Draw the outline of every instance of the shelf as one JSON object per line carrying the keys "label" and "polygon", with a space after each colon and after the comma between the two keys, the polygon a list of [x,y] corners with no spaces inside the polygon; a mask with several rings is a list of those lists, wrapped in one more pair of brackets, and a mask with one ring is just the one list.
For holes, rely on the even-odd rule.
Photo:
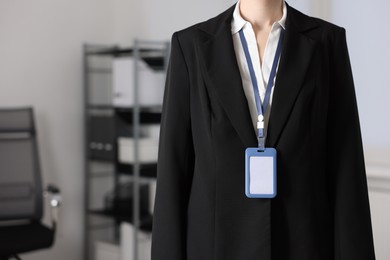
{"label": "shelf", "polygon": [[[140,164],[140,177],[149,178],[156,178],[157,174],[157,163],[148,163],[146,164]],[[118,173],[129,175],[133,175],[133,165],[131,164],[126,164],[120,163],[117,165],[117,169]]]}
{"label": "shelf", "polygon": [[[88,213],[91,214],[98,215],[111,218],[118,222],[124,222],[133,223],[133,216],[132,212],[130,212],[125,214],[121,213],[118,213],[112,210],[89,210]],[[140,215],[140,230],[146,231],[147,232],[151,232],[152,230],[152,222],[153,218],[151,214],[150,213],[144,214],[146,213]]]}
{"label": "shelf", "polygon": [[[166,50],[161,49],[147,48],[139,49],[139,56],[147,63],[148,63],[151,68],[158,70],[164,70],[164,64],[166,57]],[[98,50],[91,51],[87,51],[85,54],[87,57],[97,55],[101,56],[124,57],[132,57],[134,54],[134,48],[120,49],[115,47],[113,48],[109,48]]]}
{"label": "shelf", "polygon": [[93,162],[99,162],[108,164],[113,162],[114,158],[114,156],[113,155],[109,155],[111,156],[110,158],[107,156],[100,155],[100,156],[95,154],[91,154],[91,151],[88,152],[90,153],[89,156],[88,161]]}
{"label": "shelf", "polygon": [[[134,108],[135,107],[118,107],[114,106],[111,104],[90,104],[85,108],[89,109],[104,110],[112,109],[119,112],[125,112],[130,113],[128,112],[133,112]],[[162,109],[162,105],[144,106],[140,105],[139,110],[140,112],[161,113]]]}
{"label": "shelf", "polygon": [[[111,105],[88,105],[87,108],[91,114],[91,116],[94,116],[93,112],[97,113],[97,111],[108,111],[113,112],[127,122],[131,124],[133,123],[133,114],[134,108],[131,107],[127,108],[121,108],[115,107]],[[146,107],[139,107],[140,114],[139,112],[140,124],[158,124],[161,122],[162,108],[161,106],[154,106]]]}
{"label": "shelf", "polygon": [[[143,178],[156,178],[157,172],[157,162],[153,163],[141,163],[140,166],[140,177]],[[128,175],[132,176],[133,174],[133,164],[116,163],[116,167],[117,173],[120,174]],[[113,161],[107,160],[102,160],[90,159],[89,162],[96,163],[96,162],[105,163],[111,163],[114,165]],[[94,177],[95,175],[94,173],[90,173],[88,177]],[[107,174],[108,176],[108,171]]]}
{"label": "shelf", "polygon": [[88,176],[90,178],[103,178],[110,177],[114,176],[114,174],[111,170],[111,172],[90,172]]}
{"label": "shelf", "polygon": [[[157,113],[161,113],[162,109],[162,105],[144,106],[141,105],[139,108],[139,111],[142,112]],[[115,107],[115,110],[118,112],[125,112],[130,113],[128,112],[133,112],[134,108],[135,107]]]}
{"label": "shelf", "polygon": [[[141,124],[159,124],[161,121],[161,111],[148,109],[141,109],[139,115],[139,119]],[[119,116],[128,123],[131,124],[133,123],[133,109],[128,108],[130,109],[116,109],[117,115]]]}
{"label": "shelf", "polygon": [[110,68],[91,68],[87,71],[90,73],[101,73],[112,74],[112,69]]}
{"label": "shelf", "polygon": [[[89,260],[96,259],[91,249],[94,243],[104,236],[113,236],[120,242],[119,224],[126,222],[134,225],[136,221],[139,225],[134,234],[133,248],[139,243],[137,236],[138,229],[149,233],[152,229],[152,209],[156,185],[157,167],[157,158],[149,159],[150,163],[141,163],[141,144],[146,147],[150,144],[139,141],[137,149],[129,150],[132,154],[138,152],[138,156],[128,156],[139,161],[128,161],[132,163],[119,163],[122,158],[120,153],[124,148],[128,149],[135,148],[131,143],[136,138],[153,138],[153,147],[155,147],[162,117],[162,100],[150,106],[141,101],[124,103],[134,105],[126,107],[117,107],[112,97],[115,64],[120,60],[132,60],[136,66],[132,74],[141,72],[136,70],[137,66],[144,62],[157,73],[165,74],[168,64],[169,42],[135,40],[133,46],[124,48],[114,45],[99,45],[85,44],[83,53],[84,69],[84,87],[85,155],[85,203],[84,209],[85,217],[85,232],[90,235],[85,236],[84,259]],[[141,212],[133,218],[135,207]],[[139,198],[139,205],[132,202],[135,197]],[[94,233],[89,231],[101,228],[102,231]],[[134,82],[134,87],[140,88],[139,82]],[[129,141],[131,147],[125,145],[123,141]],[[107,227],[113,228],[106,232]],[[134,175],[136,168],[138,174]],[[138,190],[138,194],[133,193]],[[138,106],[134,107],[135,102]]]}
{"label": "shelf", "polygon": [[[101,48],[100,50],[88,51],[87,50],[86,55],[107,55],[111,56],[122,55],[130,55],[134,53],[134,49],[132,48],[122,48],[115,47],[111,48]],[[164,51],[162,49],[156,48],[142,48],[138,50],[141,54],[161,53]]]}
{"label": "shelf", "polygon": [[86,106],[86,109],[91,110],[113,110],[116,108],[109,104],[90,104]]}

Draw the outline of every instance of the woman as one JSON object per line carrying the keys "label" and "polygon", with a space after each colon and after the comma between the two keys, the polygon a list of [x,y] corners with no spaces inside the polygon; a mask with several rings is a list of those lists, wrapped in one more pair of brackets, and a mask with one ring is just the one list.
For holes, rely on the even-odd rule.
{"label": "woman", "polygon": [[[152,260],[289,260],[371,260],[375,259],[364,161],[356,100],[344,29],[319,19],[306,16],[280,0],[242,0],[219,15],[173,34],[170,63],[166,83],[161,128],[152,242]],[[267,180],[266,187],[276,188],[267,196],[249,196],[246,178],[255,172],[244,167],[248,159],[246,149],[274,149],[277,155],[271,159],[278,164],[269,171],[275,178]],[[261,169],[255,173],[263,174]]]}

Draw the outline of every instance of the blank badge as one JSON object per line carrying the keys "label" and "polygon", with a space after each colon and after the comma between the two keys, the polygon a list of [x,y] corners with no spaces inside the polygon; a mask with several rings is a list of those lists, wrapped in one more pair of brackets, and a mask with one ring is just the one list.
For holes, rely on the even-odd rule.
{"label": "blank badge", "polygon": [[247,197],[252,198],[274,198],[276,195],[276,150],[273,148],[267,148],[263,149],[259,148],[247,148],[245,152],[245,192]]}

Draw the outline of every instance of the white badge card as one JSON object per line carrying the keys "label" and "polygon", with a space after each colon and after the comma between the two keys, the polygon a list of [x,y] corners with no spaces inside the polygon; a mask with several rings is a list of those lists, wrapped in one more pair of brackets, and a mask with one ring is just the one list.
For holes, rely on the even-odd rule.
{"label": "white badge card", "polygon": [[276,156],[277,154],[275,148],[267,148],[263,149],[257,148],[247,148],[245,152],[245,192],[247,197],[252,198],[274,198],[276,195]]}

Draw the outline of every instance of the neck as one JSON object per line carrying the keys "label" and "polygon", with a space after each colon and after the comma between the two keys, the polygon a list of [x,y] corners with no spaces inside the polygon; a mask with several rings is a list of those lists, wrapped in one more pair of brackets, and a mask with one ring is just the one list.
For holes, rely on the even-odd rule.
{"label": "neck", "polygon": [[252,24],[253,27],[259,30],[264,28],[271,27],[274,22],[279,21],[283,14],[283,0],[240,0],[240,13],[243,18]]}

